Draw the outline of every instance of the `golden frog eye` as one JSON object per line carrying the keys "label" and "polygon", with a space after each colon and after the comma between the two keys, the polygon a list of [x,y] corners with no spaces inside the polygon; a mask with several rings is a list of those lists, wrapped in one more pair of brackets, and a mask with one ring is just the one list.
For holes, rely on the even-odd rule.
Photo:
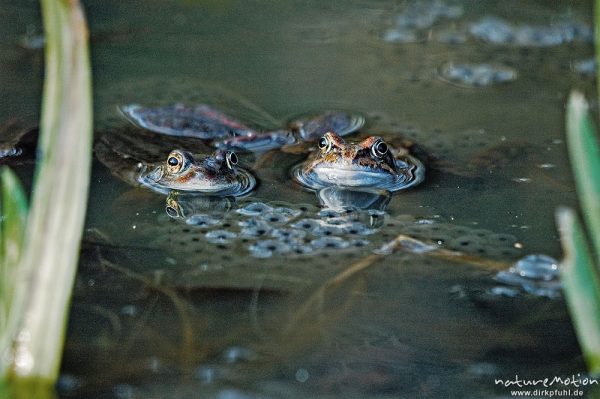
{"label": "golden frog eye", "polygon": [[382,158],[387,153],[389,149],[387,144],[382,140],[378,140],[372,145],[371,150],[372,154],[376,157],[378,158]]}
{"label": "golden frog eye", "polygon": [[182,152],[178,150],[173,150],[169,155],[167,159],[167,170],[171,173],[179,173],[183,168],[185,164],[185,158]]}
{"label": "golden frog eye", "polygon": [[226,163],[229,169],[233,169],[236,164],[238,163],[238,159],[237,155],[233,152],[232,151],[228,151],[226,154]]}
{"label": "golden frog eye", "polygon": [[327,136],[325,135],[320,138],[318,142],[318,146],[324,154],[330,151],[332,146],[331,142]]}

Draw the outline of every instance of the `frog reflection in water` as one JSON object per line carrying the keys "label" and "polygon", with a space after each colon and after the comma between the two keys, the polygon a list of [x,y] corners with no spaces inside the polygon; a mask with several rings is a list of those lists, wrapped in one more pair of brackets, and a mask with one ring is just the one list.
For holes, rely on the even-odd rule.
{"label": "frog reflection in water", "polygon": [[241,168],[236,167],[238,160],[236,154],[230,151],[217,151],[213,155],[203,157],[197,160],[188,152],[180,150],[173,150],[168,156],[166,162],[155,164],[148,164],[140,163],[140,173],[138,179],[139,183],[160,192],[167,192],[171,190],[199,192],[219,196],[238,196],[248,193],[255,185],[255,179],[250,173]]}
{"label": "frog reflection in water", "polygon": [[348,143],[335,133],[329,131],[318,142],[319,150],[304,163],[295,166],[292,171],[292,175],[296,181],[310,189],[320,190],[332,186],[353,189],[372,189],[393,192],[413,187],[424,180],[424,166],[418,159],[409,154],[405,148],[398,150],[390,148],[383,139],[377,136],[371,136],[358,143]]}

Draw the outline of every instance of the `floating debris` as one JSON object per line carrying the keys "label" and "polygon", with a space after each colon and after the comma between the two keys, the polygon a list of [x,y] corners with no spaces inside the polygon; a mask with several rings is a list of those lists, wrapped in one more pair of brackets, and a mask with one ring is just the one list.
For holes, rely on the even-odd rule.
{"label": "floating debris", "polygon": [[454,84],[470,87],[482,87],[511,82],[517,79],[517,71],[510,67],[488,64],[479,64],[457,63],[451,62],[442,66],[439,71],[440,78],[444,81]]}
{"label": "floating debris", "polygon": [[535,254],[523,257],[510,268],[506,271],[501,271],[495,276],[495,280],[508,285],[520,287],[527,293],[537,296],[552,298],[560,297],[561,284],[560,281],[558,261],[551,257],[544,255]]}

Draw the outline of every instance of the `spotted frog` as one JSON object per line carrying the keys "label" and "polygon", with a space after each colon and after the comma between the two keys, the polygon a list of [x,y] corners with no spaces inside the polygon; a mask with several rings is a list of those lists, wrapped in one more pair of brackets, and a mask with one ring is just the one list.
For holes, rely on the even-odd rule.
{"label": "spotted frog", "polygon": [[377,189],[393,192],[413,187],[424,180],[424,165],[404,148],[396,149],[390,148],[381,137],[371,136],[357,143],[347,142],[334,132],[328,132],[318,140],[318,150],[303,163],[295,166],[292,170],[292,175],[295,180],[304,186],[315,190],[319,190],[332,186],[356,189]]}
{"label": "spotted frog", "polygon": [[[173,190],[178,191],[220,197],[246,195],[256,186],[256,179],[252,174],[239,165],[237,155],[231,151],[217,150],[211,153],[207,147],[180,140],[163,139],[156,141],[140,132],[123,129],[103,135],[95,146],[96,156],[116,175],[131,185],[147,187],[156,192],[167,194]],[[165,155],[165,148],[176,148]],[[191,155],[198,153],[211,155]]]}
{"label": "spotted frog", "polygon": [[216,151],[211,155],[202,157],[197,159],[189,152],[177,149],[170,152],[165,162],[154,164],[140,164],[140,172],[138,180],[142,185],[149,187],[159,192],[168,192],[172,190],[198,192],[218,196],[240,196],[246,194],[256,185],[256,181],[252,174],[241,168],[237,167],[238,159],[235,153],[231,151]]}

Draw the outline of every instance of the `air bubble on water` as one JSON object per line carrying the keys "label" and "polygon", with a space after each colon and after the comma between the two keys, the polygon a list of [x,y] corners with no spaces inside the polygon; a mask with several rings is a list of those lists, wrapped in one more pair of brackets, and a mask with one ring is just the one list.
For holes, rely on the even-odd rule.
{"label": "air bubble on water", "polygon": [[530,178],[520,177],[522,178],[516,178],[510,179],[513,181],[519,183],[529,183],[533,180]]}
{"label": "air bubble on water", "polygon": [[303,368],[301,368],[297,370],[295,374],[295,377],[297,381],[302,383],[306,382],[309,378],[310,376],[309,372],[305,369]]}
{"label": "air bubble on water", "polygon": [[237,234],[233,232],[226,230],[216,230],[205,233],[205,238],[210,242],[214,244],[224,244],[232,242],[237,236]]}

